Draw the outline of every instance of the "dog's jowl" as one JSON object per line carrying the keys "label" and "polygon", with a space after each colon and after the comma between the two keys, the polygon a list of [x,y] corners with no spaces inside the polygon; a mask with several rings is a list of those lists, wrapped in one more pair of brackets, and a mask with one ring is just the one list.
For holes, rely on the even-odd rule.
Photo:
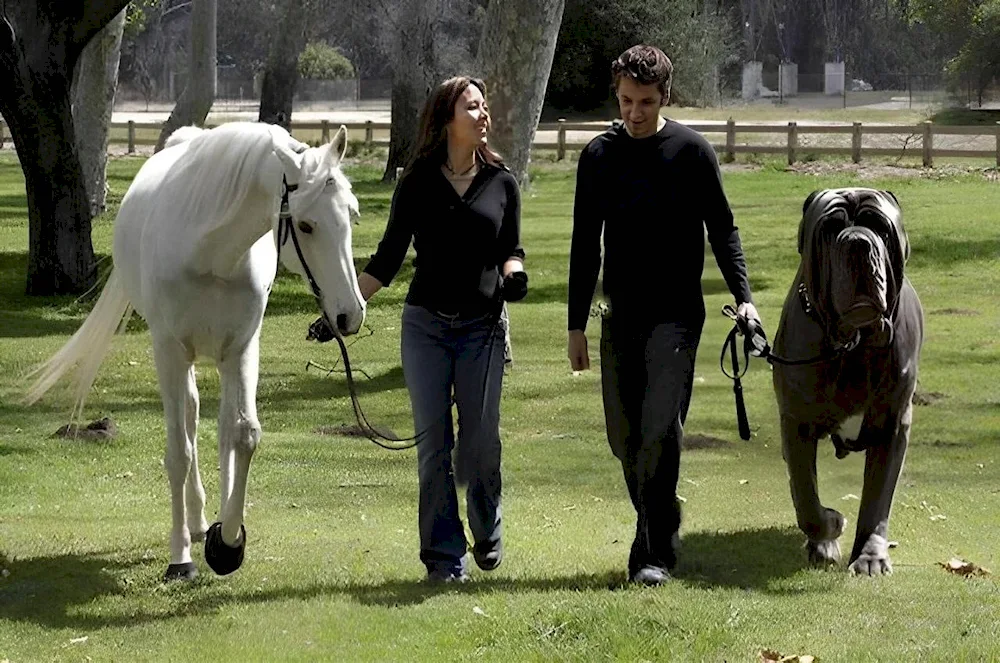
{"label": "dog's jowl", "polygon": [[816,191],[805,200],[798,241],[801,264],[784,304],[774,346],[775,357],[773,377],[779,410],[783,448],[798,525],[805,534],[810,562],[821,564],[840,562],[839,538],[846,524],[842,514],[821,504],[818,493],[816,463],[818,441],[829,435],[841,459],[851,452],[866,453],[863,487],[855,540],[849,562],[851,572],[874,575],[892,573],[888,549],[888,526],[892,501],[908,443],[924,319],[919,299],[903,272],[910,251],[899,202],[892,193],[862,187]]}

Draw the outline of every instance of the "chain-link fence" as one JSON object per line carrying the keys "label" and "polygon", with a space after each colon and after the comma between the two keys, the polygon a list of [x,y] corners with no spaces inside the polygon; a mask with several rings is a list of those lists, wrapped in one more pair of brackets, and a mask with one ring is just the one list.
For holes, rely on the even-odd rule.
{"label": "chain-link fence", "polygon": [[803,72],[793,65],[764,65],[750,76],[745,76],[741,96],[728,102],[755,105],[773,105],[807,109],[863,108],[873,110],[895,110],[922,109],[947,105],[976,105],[978,101],[969,85],[969,94],[950,85],[943,73],[884,72],[870,72],[863,75],[835,66],[824,72]]}
{"label": "chain-link fence", "polygon": [[[391,98],[391,80],[365,78],[333,81],[300,80],[296,87],[295,104],[307,107],[314,106],[335,107],[387,107]],[[245,111],[255,109],[259,104],[262,77],[242,75],[233,70],[220,68],[217,78],[215,103],[213,107],[218,111]],[[126,104],[156,106],[173,105],[182,93],[186,82],[184,74],[173,74],[168,85],[142,85],[130,80],[120,80],[115,105]]]}

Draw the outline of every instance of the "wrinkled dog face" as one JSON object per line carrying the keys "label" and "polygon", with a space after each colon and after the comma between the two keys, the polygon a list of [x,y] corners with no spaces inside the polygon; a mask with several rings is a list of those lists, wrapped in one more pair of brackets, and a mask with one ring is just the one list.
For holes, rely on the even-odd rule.
{"label": "wrinkled dog face", "polygon": [[814,192],[805,201],[799,239],[799,250],[802,255],[808,293],[818,312],[839,340],[849,339],[858,331],[866,328],[883,337],[891,334],[891,308],[902,286],[903,270],[909,251],[898,202],[892,193],[867,188],[848,188]]}

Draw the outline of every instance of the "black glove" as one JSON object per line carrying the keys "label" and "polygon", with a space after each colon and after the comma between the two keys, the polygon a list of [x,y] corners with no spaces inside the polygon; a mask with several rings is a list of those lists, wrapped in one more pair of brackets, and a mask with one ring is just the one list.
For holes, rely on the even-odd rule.
{"label": "black glove", "polygon": [[321,316],[309,326],[309,331],[306,340],[315,340],[321,343],[327,342],[335,338],[333,331],[327,323],[325,316]]}
{"label": "black glove", "polygon": [[509,274],[503,279],[501,289],[501,294],[504,301],[511,302],[519,301],[526,296],[528,288],[528,276],[526,272],[522,271],[516,271]]}

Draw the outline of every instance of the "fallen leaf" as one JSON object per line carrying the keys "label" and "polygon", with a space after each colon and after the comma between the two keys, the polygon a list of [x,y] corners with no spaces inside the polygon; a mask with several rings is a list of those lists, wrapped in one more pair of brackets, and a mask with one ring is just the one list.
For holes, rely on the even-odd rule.
{"label": "fallen leaf", "polygon": [[678,494],[677,497],[678,501],[682,502],[680,503],[686,503],[688,499]]}
{"label": "fallen leaf", "polygon": [[472,610],[474,614],[480,615],[478,616],[488,617],[488,615],[478,606],[474,606]]}
{"label": "fallen leaf", "polygon": [[749,483],[749,480],[747,479],[741,479],[739,482],[740,485],[745,485]]}
{"label": "fallen leaf", "polygon": [[856,495],[852,493],[851,493],[844,495],[841,499],[846,501],[847,500],[859,500],[860,498]]}
{"label": "fallen leaf", "polygon": [[989,570],[978,566],[975,564],[962,559],[954,557],[947,562],[939,563],[941,567],[950,572],[964,577],[981,576],[986,576],[992,574]]}
{"label": "fallen leaf", "polygon": [[70,644],[81,644],[87,642],[89,638],[89,636],[81,636],[83,637],[69,639]]}
{"label": "fallen leaf", "polygon": [[948,517],[943,514],[937,514],[930,516],[930,520],[933,521],[946,520],[947,518]]}
{"label": "fallen leaf", "polygon": [[984,463],[977,463],[977,468],[981,470],[985,467]]}

